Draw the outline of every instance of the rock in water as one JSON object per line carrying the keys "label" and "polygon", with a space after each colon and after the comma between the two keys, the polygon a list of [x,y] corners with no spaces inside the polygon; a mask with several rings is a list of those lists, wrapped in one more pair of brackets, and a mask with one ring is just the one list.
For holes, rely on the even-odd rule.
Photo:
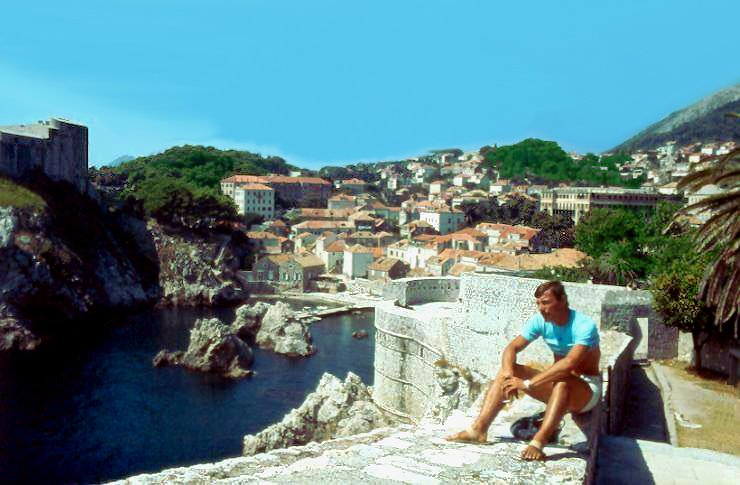
{"label": "rock in water", "polygon": [[356,339],[363,339],[368,337],[368,332],[365,330],[360,330],[352,333],[352,337]]}
{"label": "rock in water", "polygon": [[236,317],[231,326],[233,332],[243,339],[254,339],[261,326],[262,319],[271,306],[267,303],[263,302],[258,302],[253,305],[246,304],[237,308],[236,313]]}
{"label": "rock in water", "polygon": [[169,352],[163,350],[159,352],[153,361],[153,366],[181,365],[189,369],[197,371],[218,374],[226,377],[237,378],[250,376],[254,373],[249,368],[253,360],[253,355],[249,346],[234,334],[229,327],[216,318],[209,319],[198,319],[190,334],[190,340],[187,351]]}
{"label": "rock in water", "polygon": [[282,421],[269,427],[256,435],[248,435],[244,437],[243,453],[248,456],[278,448],[300,445],[313,441],[320,441],[367,432],[373,429],[390,425],[391,421],[372,401],[370,388],[364,385],[358,376],[350,372],[344,382],[331,374],[325,373],[322,377],[316,390],[310,394],[299,408],[294,409],[284,417]]}
{"label": "rock in water", "polygon": [[277,353],[292,356],[308,356],[316,351],[311,342],[311,337],[306,323],[298,319],[295,314],[287,304],[282,302],[278,302],[269,308],[262,319],[262,323],[256,336],[256,344],[263,348],[268,348]]}

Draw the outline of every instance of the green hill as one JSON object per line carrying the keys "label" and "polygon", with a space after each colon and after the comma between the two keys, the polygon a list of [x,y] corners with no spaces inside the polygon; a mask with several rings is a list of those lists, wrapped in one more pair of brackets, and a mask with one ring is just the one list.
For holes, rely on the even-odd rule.
{"label": "green hill", "polygon": [[[231,200],[221,194],[219,180],[234,174],[264,175],[270,173],[285,174],[298,169],[279,157],[266,157],[246,151],[222,150],[211,147],[185,145],[171,148],[159,154],[138,158],[111,168],[106,167],[95,173],[95,179],[101,181],[103,186],[110,182],[108,193],[117,194],[124,200],[132,198],[140,203],[147,214],[167,224],[183,224],[191,226],[203,219],[232,219],[236,217],[236,208]],[[126,180],[121,188],[121,178]]]}
{"label": "green hill", "polygon": [[740,124],[737,119],[726,115],[740,112],[740,84],[717,92],[681,110],[672,113],[662,120],[646,128],[636,135],[616,147],[612,151],[646,149],[652,149],[673,140],[682,145],[698,142],[740,141]]}
{"label": "green hill", "polygon": [[126,175],[131,185],[152,177],[169,177],[178,178],[195,189],[207,189],[218,190],[220,180],[236,173],[259,175],[274,173],[287,175],[291,170],[299,170],[279,157],[266,157],[246,151],[230,150],[221,150],[211,147],[185,145],[171,148],[159,154],[137,158],[112,168],[112,172]]}
{"label": "green hill", "polygon": [[485,154],[485,163],[487,167],[498,170],[501,178],[529,181],[535,183],[569,182],[588,185],[621,185],[629,187],[639,186],[641,179],[622,180],[617,166],[626,159],[622,153],[607,157],[600,157],[590,153],[585,155],[581,160],[575,161],[556,142],[530,138],[515,144],[495,147],[483,147],[480,152]]}

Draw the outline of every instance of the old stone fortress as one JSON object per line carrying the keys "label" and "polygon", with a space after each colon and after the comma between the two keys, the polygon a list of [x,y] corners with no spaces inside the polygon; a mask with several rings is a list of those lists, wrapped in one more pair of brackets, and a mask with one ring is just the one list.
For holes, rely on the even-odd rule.
{"label": "old stone fortress", "polygon": [[[320,480],[329,483],[593,483],[600,467],[624,467],[619,462],[608,464],[598,449],[617,449],[611,456],[626,456],[639,461],[633,450],[642,450],[643,455],[673,453],[671,445],[629,440],[616,436],[624,419],[629,372],[634,358],[674,358],[678,350],[678,331],[664,326],[651,308],[649,293],[611,286],[565,283],[571,306],[591,316],[600,326],[602,356],[600,365],[605,384],[600,404],[591,412],[566,418],[557,442],[545,448],[552,460],[539,464],[517,460],[523,444],[513,439],[510,427],[517,418],[534,414],[545,406],[527,397],[513,402],[494,422],[486,445],[450,443],[442,439],[446,434],[468,424],[478,411],[486,382],[497,372],[503,347],[520,332],[522,323],[536,311],[533,293],[540,280],[499,275],[467,273],[459,277],[409,278],[390,282],[375,309],[376,342],[374,359],[375,379],[371,397],[375,405],[402,424],[352,436],[208,464],[173,469],[154,474],[132,477],[128,483],[203,482],[245,483],[250,482],[303,483]],[[697,465],[714,467],[718,483],[729,483],[738,463],[718,461],[714,455],[690,450],[679,458],[686,467]],[[553,355],[540,340],[529,346],[518,358],[520,363],[550,363]],[[670,470],[651,470],[657,483],[670,483]],[[287,417],[282,426],[309,426],[305,422],[299,424]],[[317,414],[325,413],[327,406],[342,406],[328,399]]]}

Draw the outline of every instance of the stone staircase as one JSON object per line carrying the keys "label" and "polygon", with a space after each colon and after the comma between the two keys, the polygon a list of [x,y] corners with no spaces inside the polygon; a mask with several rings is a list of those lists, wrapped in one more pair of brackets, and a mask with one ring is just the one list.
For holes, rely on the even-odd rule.
{"label": "stone staircase", "polygon": [[700,483],[715,485],[736,484],[740,482],[740,457],[703,449],[674,447],[669,444],[617,436],[600,436],[599,441],[596,483],[601,484],[654,484],[659,485],[678,484],[695,484]]}

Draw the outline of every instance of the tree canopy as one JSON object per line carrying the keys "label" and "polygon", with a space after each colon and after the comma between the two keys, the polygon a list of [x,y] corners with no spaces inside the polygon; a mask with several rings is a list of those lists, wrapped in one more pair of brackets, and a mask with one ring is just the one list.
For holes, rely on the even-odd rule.
{"label": "tree canopy", "polygon": [[500,177],[508,179],[516,179],[525,177],[535,182],[551,182],[568,181],[581,184],[639,187],[643,179],[623,180],[619,173],[618,165],[631,158],[626,153],[620,153],[602,157],[589,153],[577,162],[555,142],[530,138],[512,145],[484,147],[480,150],[485,158],[485,163],[491,168],[498,169]]}
{"label": "tree canopy", "polygon": [[236,173],[259,175],[270,173],[286,174],[296,168],[278,157],[266,157],[245,151],[221,150],[211,147],[185,145],[171,148],[155,155],[137,158],[107,170],[108,177],[123,176],[127,180],[121,196],[141,205],[148,215],[166,223],[192,226],[200,220],[217,219],[236,219],[236,208],[231,200],[220,193],[220,180]]}

